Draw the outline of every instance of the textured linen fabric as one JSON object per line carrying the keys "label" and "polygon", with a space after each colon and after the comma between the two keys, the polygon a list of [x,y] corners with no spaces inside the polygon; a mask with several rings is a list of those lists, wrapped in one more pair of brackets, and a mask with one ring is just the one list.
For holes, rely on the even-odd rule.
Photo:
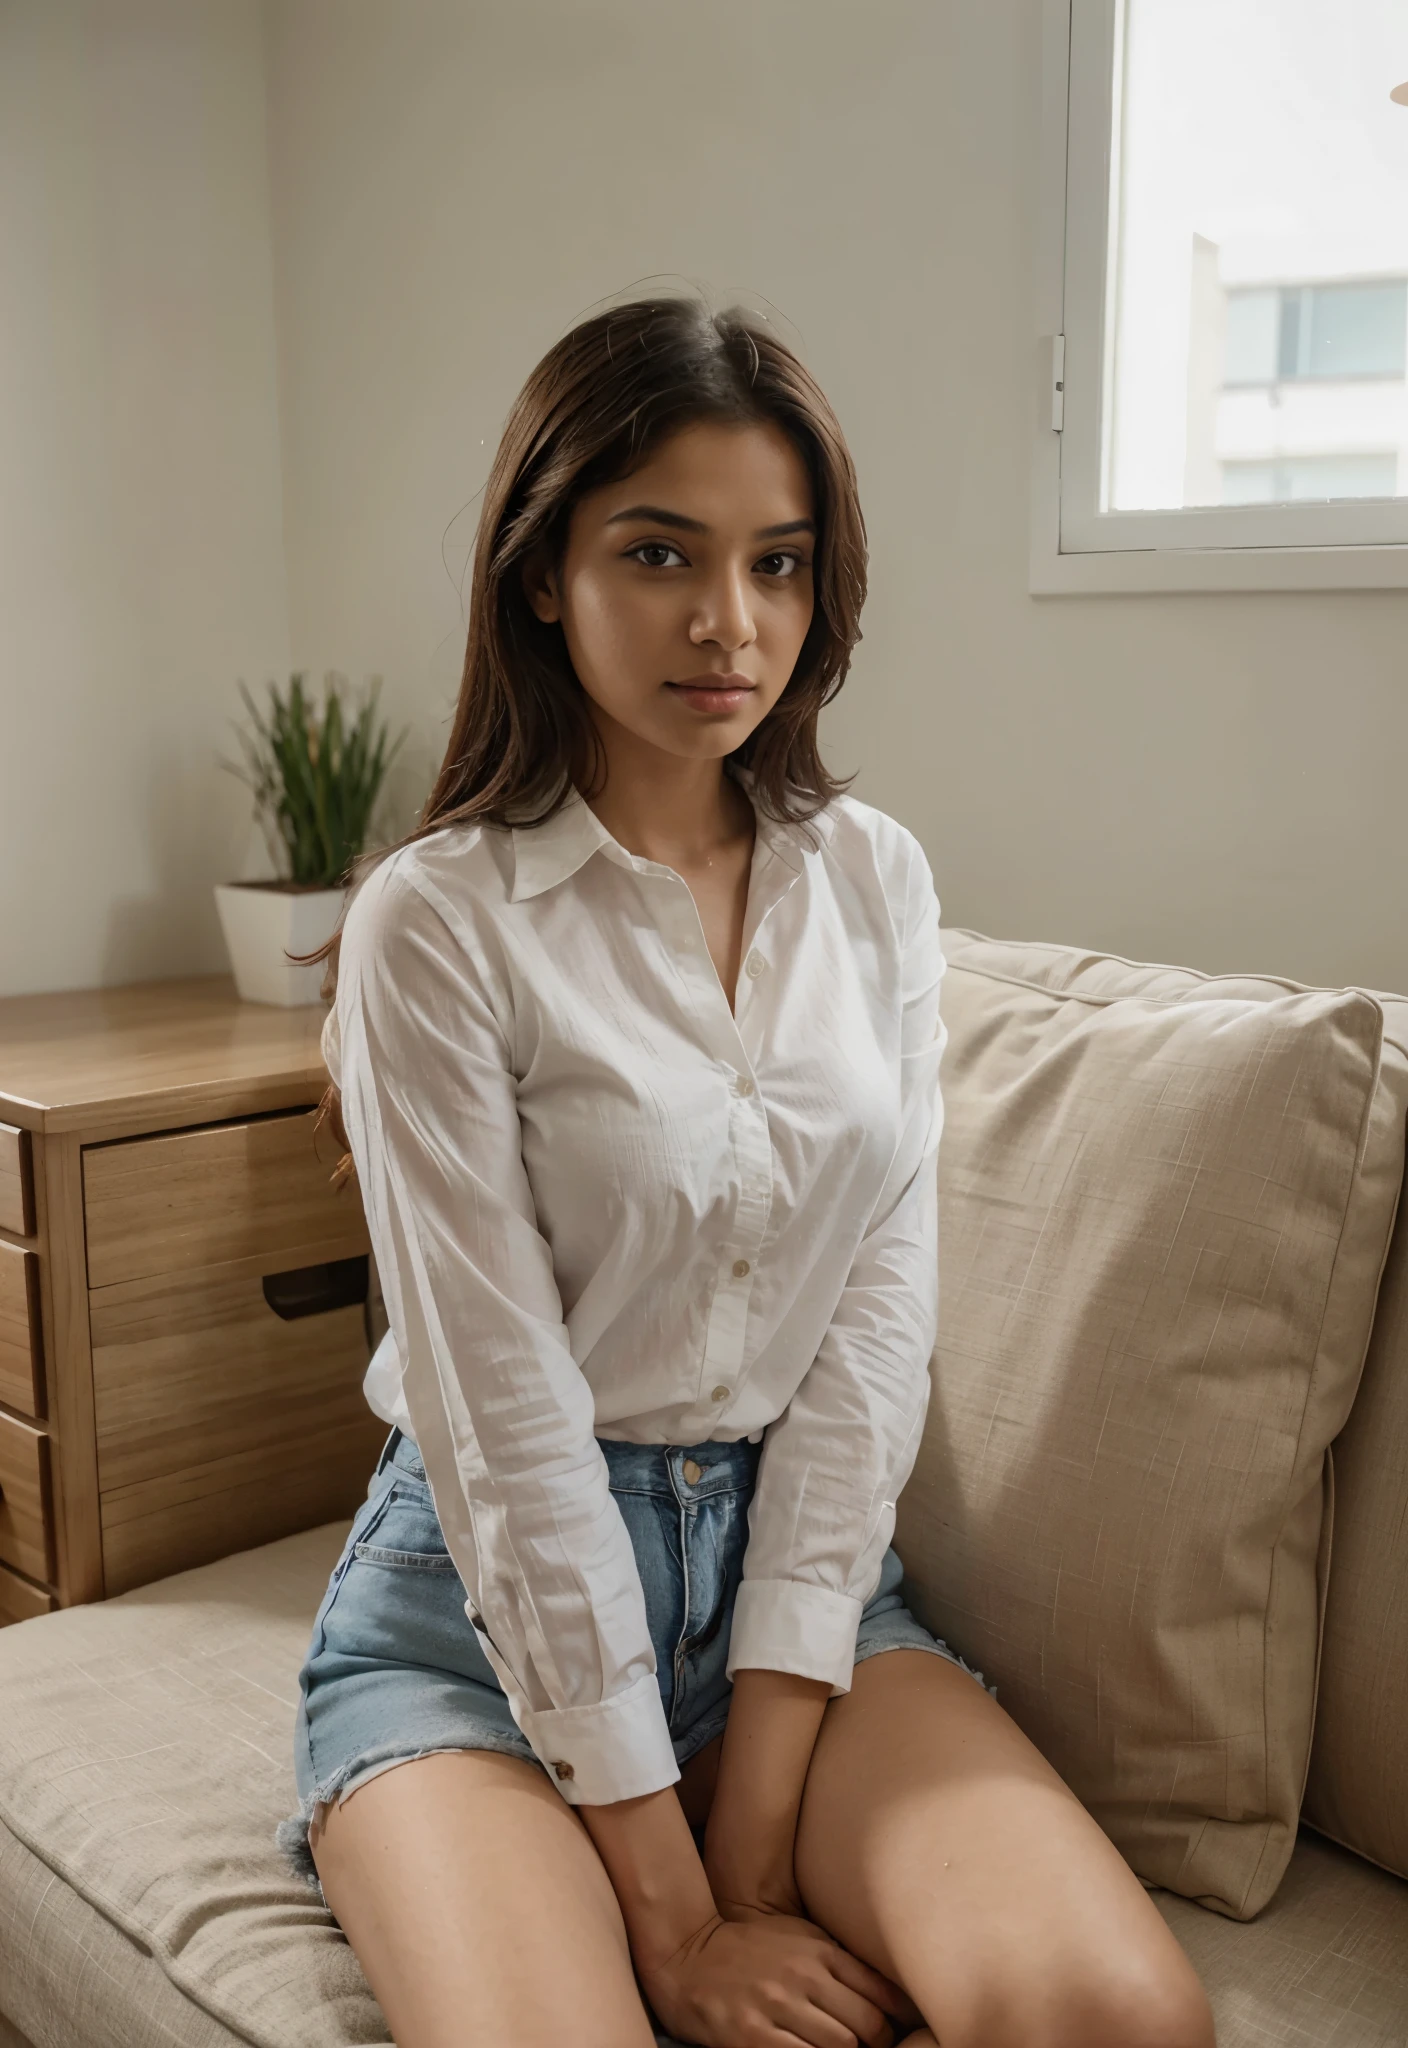
{"label": "textured linen fabric", "polygon": [[[290,1757],[297,1661],[346,1525],[336,1523],[98,1604],[0,1630],[0,2015],[0,2048],[384,2048],[391,2036],[346,1942],[309,1887],[289,1874],[273,1838],[294,1797]],[[1240,1926],[1166,1894],[1153,1895],[1208,1987],[1223,2048],[1399,2048],[1408,2040],[1408,1884],[1305,1834],[1276,1899],[1252,1925]]]}
{"label": "textured linen fabric", "polygon": [[246,2039],[204,2012],[167,1977],[143,1944],[126,1935],[0,1824],[0,2048],[236,2048]]}
{"label": "textured linen fabric", "polygon": [[[349,1946],[309,1886],[290,1873],[274,1842],[275,1829],[294,1802],[292,1743],[298,1671],[313,1614],[347,1530],[340,1522],[93,1604],[0,1630],[0,1827],[44,1869],[44,1880],[16,1890],[11,1859],[0,1858],[0,2008],[41,2048],[196,2048],[218,2048],[227,2033],[254,2048],[353,2048],[391,2038]],[[74,1952],[88,1942],[94,1915],[112,1931],[85,1978]],[[153,2029],[188,2002],[191,2012],[170,2038]],[[62,1895],[70,1888],[85,1910],[69,1914]]]}
{"label": "textured linen fabric", "polygon": [[650,1445],[765,1439],[728,1661],[849,1686],[857,1625],[877,1579],[922,1427],[936,1312],[934,1159],[941,1127],[938,908],[926,860],[911,835],[878,812],[843,798],[804,828],[758,820],[735,1013],[724,996],[688,885],[668,867],[627,854],[578,796],[533,829],[446,828],[396,853],[371,875],[349,908],[324,1050],[341,1098],[391,1327],[367,1376],[371,1404],[419,1443],[450,1553],[517,1723],[571,1804],[640,1796],[677,1778],[631,1546],[610,1494],[598,1436]]}
{"label": "textured linen fabric", "polygon": [[1190,1957],[1209,1994],[1215,2016],[1218,2048],[1403,2048],[1408,2041],[1408,1886],[1304,1830],[1275,1899],[1250,1925],[1238,1925],[1164,1891],[1154,1893],[1154,1902]]}
{"label": "textured linen fabric", "polygon": [[944,932],[947,1129],[939,1165],[942,1318],[925,1443],[901,1508],[897,1539],[919,1617],[970,1655],[1144,1879],[1243,1918],[1267,1903],[1292,1852],[1310,1748],[1327,1547],[1326,1449],[1350,1413],[1402,1177],[1408,1064],[1373,995],[1151,967],[1075,951]]}
{"label": "textured linen fabric", "polygon": [[1334,1446],[1336,1509],[1317,1719],[1305,1808],[1307,1818],[1332,1838],[1408,1878],[1408,1206],[1402,1202],[1364,1374],[1349,1420]]}

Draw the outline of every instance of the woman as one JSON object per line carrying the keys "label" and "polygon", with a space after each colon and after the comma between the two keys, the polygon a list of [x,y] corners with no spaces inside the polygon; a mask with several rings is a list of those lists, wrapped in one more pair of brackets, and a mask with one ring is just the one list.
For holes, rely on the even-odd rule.
{"label": "woman", "polygon": [[817,713],[844,681],[865,590],[864,531],[845,440],[817,384],[764,324],[667,299],[621,307],[584,323],[547,355],[515,404],[485,493],[462,693],[444,765],[418,832],[365,875],[346,917],[325,1044],[386,1294],[390,1328],[367,1387],[393,1432],[314,1627],[297,1741],[303,1828],[324,1890],[403,2048],[647,2048],[653,2027],[706,2048],[844,2048],[899,2039],[971,2048],[1208,2048],[1211,2020],[1188,1964],[1114,1849],[968,1669],[906,1611],[889,1534],[924,1419],[936,1310],[934,1161],[940,1126],[939,911],[922,851],[899,825],[844,796],[818,753]]}

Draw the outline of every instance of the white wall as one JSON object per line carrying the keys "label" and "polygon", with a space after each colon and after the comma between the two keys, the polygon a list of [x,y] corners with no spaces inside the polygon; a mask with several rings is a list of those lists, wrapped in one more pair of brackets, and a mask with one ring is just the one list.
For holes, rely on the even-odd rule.
{"label": "white wall", "polygon": [[0,9],[0,274],[4,274],[0,440],[0,993],[216,971],[224,965],[210,882],[261,868],[245,790],[217,768],[241,673],[255,683],[287,666],[261,18],[254,0],[12,0]]}
{"label": "white wall", "polygon": [[637,1],[287,0],[270,8],[271,113],[293,641],[304,659],[385,670],[429,739],[441,738],[462,655],[458,592],[485,463],[514,389],[536,355],[595,299],[659,271],[765,294],[791,317],[848,430],[860,468],[875,558],[864,650],[828,728],[834,763],[861,769],[858,791],[914,826],[930,850],[949,922],[1199,965],[1408,988],[1408,866],[1402,827],[1408,760],[1408,595],[1390,594],[1032,598],[1025,588],[1028,422],[1035,356],[1031,309],[1039,59],[1038,0],[711,0],[705,8]]}
{"label": "white wall", "polygon": [[1031,303],[1039,0],[707,0],[269,0],[265,9],[290,629],[284,631],[257,20],[234,0],[11,0],[0,54],[0,209],[19,246],[21,377],[0,389],[5,773],[0,788],[0,972],[14,988],[172,972],[221,960],[207,886],[248,851],[241,790],[212,767],[235,677],[300,665],[386,672],[389,704],[418,723],[402,802],[441,744],[462,654],[459,592],[479,488],[507,403],[536,354],[598,298],[658,271],[768,296],[789,315],[852,436],[875,551],[866,645],[828,729],[832,759],[925,839],[951,922],[1198,964],[1408,988],[1403,786],[1408,767],[1408,595],[1031,598],[1026,591],[1027,424],[1036,378]]}

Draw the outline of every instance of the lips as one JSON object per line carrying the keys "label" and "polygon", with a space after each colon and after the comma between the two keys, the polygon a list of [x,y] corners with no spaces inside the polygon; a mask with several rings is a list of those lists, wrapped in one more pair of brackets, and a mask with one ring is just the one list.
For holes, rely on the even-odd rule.
{"label": "lips", "polygon": [[694,710],[704,713],[727,713],[736,710],[758,686],[751,679],[738,672],[706,672],[698,675],[669,682],[664,686]]}

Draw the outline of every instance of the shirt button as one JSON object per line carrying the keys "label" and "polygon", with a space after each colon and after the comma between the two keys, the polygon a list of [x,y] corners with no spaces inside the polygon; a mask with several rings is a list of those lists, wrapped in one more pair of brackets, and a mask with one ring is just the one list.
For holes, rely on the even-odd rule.
{"label": "shirt button", "polygon": [[758,952],[752,952],[746,962],[745,971],[749,979],[757,980],[764,972],[766,963]]}
{"label": "shirt button", "polygon": [[684,1463],[682,1469],[683,1476],[686,1482],[691,1485],[697,1484],[703,1476],[703,1469],[694,1459],[687,1459]]}
{"label": "shirt button", "polygon": [[732,1269],[733,1275],[737,1280],[746,1278],[751,1269],[749,1260],[741,1258],[734,1262]]}
{"label": "shirt button", "polygon": [[574,1768],[570,1762],[555,1760],[551,1766],[558,1780],[572,1780],[575,1776]]}
{"label": "shirt button", "polygon": [[712,1389],[711,1400],[716,1403],[726,1400],[729,1396],[730,1389],[726,1386],[720,1385]]}
{"label": "shirt button", "polygon": [[740,1075],[735,1082],[735,1092],[740,1097],[746,1098],[752,1095],[754,1091],[754,1082],[746,1075]]}

